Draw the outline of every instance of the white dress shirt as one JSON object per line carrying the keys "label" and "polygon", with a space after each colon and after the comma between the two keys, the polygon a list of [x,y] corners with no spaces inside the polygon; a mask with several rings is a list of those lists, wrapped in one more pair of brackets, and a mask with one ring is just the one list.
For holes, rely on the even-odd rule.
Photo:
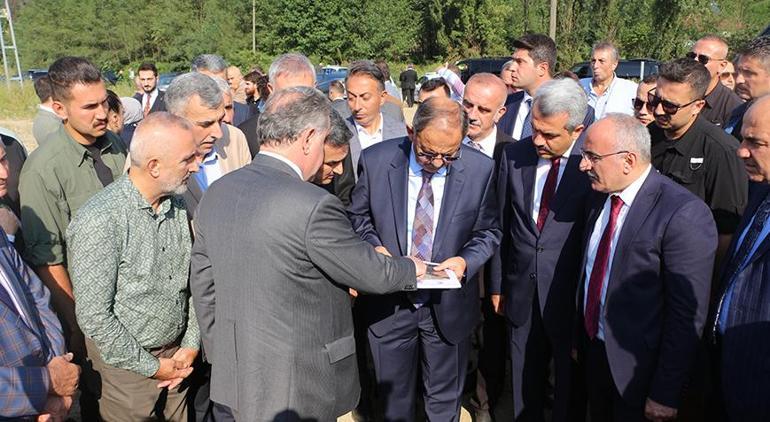
{"label": "white dress shirt", "polygon": [[[541,200],[548,174],[551,168],[551,160],[540,157],[537,164],[534,188],[533,192],[532,213],[533,222],[537,223],[538,219]],[[556,189],[558,189],[558,185],[562,177],[574,145],[574,141],[565,152],[560,159],[559,166]]]}
{"label": "white dress shirt", "polygon": [[[477,144],[481,147],[480,151],[489,157],[493,158],[494,149],[496,145],[497,139],[497,127],[498,126],[494,125],[491,132],[484,138],[478,141]],[[466,136],[463,143],[472,147],[470,148],[476,148],[470,144],[472,144],[473,140]]]}
{"label": "white dress shirt", "polygon": [[[412,233],[418,195],[422,185],[422,168],[417,161],[413,148],[410,153],[408,173],[407,212],[407,255],[411,255],[412,239]],[[443,199],[447,172],[447,167],[444,166],[432,176],[430,181],[433,194],[433,217],[432,238],[435,242],[436,231]]]}
{"label": "white dress shirt", "polygon": [[638,85],[632,81],[620,78],[613,74],[613,79],[609,86],[601,96],[594,91],[591,78],[580,79],[580,83],[588,96],[588,104],[594,108],[595,116],[595,120],[601,119],[608,113],[621,113],[634,116],[634,110],[632,104],[633,99],[636,98],[636,93]]}
{"label": "white dress shirt", "polygon": [[524,96],[520,104],[513,129],[512,134],[512,138],[516,140],[520,140],[523,128],[523,125],[526,118],[530,111],[532,101],[532,97],[525,91]]}
{"label": "white dress shirt", "polygon": [[24,322],[29,328],[33,327],[30,320],[28,315],[24,311],[16,295],[14,290],[11,285],[11,281],[5,269],[0,265],[0,287],[6,290],[12,301],[14,306],[18,312]]}
{"label": "white dress shirt", "polygon": [[260,150],[258,153],[259,154],[271,157],[279,160],[285,163],[291,167],[300,178],[300,179],[304,180],[301,169],[293,162],[287,158],[280,154],[269,151]]}
{"label": "white dress shirt", "polygon": [[[610,245],[610,255],[608,259],[607,267],[602,285],[597,336],[599,339],[604,340],[604,310],[608,283],[612,268],[617,242],[629,210],[638,193],[653,167],[649,165],[641,176],[622,191],[613,195],[618,195],[623,202],[622,206],[617,219],[612,239]],[[590,238],[586,257],[583,308],[585,310],[588,294],[589,283],[600,241],[606,227],[609,221],[611,210],[611,195],[608,195],[601,212],[594,225],[592,233]]]}
{"label": "white dress shirt", "polygon": [[154,90],[149,93],[145,93],[142,97],[142,101],[141,106],[143,111],[147,102],[147,97],[149,94],[150,98],[150,108],[152,108],[158,96],[158,91],[157,86]]}
{"label": "white dress shirt", "polygon": [[362,151],[368,147],[383,141],[383,116],[380,112],[379,120],[379,124],[375,131],[371,134],[368,133],[364,127],[360,125],[354,119],[354,124],[356,129],[360,145]]}

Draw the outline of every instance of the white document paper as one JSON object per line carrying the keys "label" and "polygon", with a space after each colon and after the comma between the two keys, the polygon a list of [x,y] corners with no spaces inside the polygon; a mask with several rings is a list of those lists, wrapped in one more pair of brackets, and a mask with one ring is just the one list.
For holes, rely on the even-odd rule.
{"label": "white document paper", "polygon": [[461,288],[460,282],[455,273],[451,269],[439,270],[435,270],[439,263],[425,262],[427,266],[426,274],[421,278],[417,279],[417,289],[457,289]]}

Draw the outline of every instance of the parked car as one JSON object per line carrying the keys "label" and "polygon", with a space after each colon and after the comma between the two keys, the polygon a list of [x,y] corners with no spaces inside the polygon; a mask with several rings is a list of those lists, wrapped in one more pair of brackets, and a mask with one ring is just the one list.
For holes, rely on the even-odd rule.
{"label": "parked car", "polygon": [[[348,71],[347,67],[337,66],[325,66],[325,67],[318,69],[316,73],[316,83],[319,84],[329,81],[334,80],[344,79],[347,77]],[[327,92],[328,90],[328,84],[327,86]]]}
{"label": "parked car", "polygon": [[28,69],[26,78],[33,81],[48,74],[48,70],[46,69]]}
{"label": "parked car", "polygon": [[512,59],[510,56],[502,56],[498,57],[486,57],[465,59],[457,62],[456,64],[461,72],[461,79],[465,84],[470,77],[477,73],[487,72],[488,73],[499,74],[504,64]]}
{"label": "parked car", "polygon": [[[639,80],[650,74],[658,73],[660,62],[653,59],[645,58],[643,59],[638,59],[620,60],[617,68],[615,72],[617,76],[626,79],[635,79]],[[590,62],[582,62],[573,66],[570,70],[580,78],[588,78],[592,76]]]}
{"label": "parked car", "polygon": [[181,74],[181,72],[170,72],[166,73],[161,73],[158,79],[157,86],[160,91],[165,91],[171,83],[175,77]]}

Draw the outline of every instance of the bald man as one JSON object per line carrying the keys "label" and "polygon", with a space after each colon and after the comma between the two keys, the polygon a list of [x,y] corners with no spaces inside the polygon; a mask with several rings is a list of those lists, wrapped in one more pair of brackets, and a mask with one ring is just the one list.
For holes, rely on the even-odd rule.
{"label": "bald man", "polygon": [[102,386],[97,393],[100,415],[103,420],[144,420],[152,418],[173,421],[185,421],[187,416],[186,397],[188,389],[176,388],[193,371],[192,364],[200,347],[200,335],[188,288],[188,274],[192,241],[184,202],[179,195],[187,190],[187,180],[198,170],[199,154],[191,123],[166,111],[149,114],[137,128],[131,144],[131,170],[96,194],[79,210],[67,229],[69,272],[72,280],[78,323],[86,337],[87,356],[93,365],[95,385]]}
{"label": "bald man", "polygon": [[451,269],[463,282],[460,288],[423,290],[413,294],[361,295],[356,306],[363,311],[376,374],[379,397],[383,400],[385,421],[414,421],[418,376],[422,372],[425,411],[430,421],[457,421],[469,354],[471,333],[479,321],[479,272],[498,245],[500,236],[494,192],[493,161],[483,154],[462,143],[468,126],[466,113],[460,105],[448,98],[431,98],[419,106],[414,117],[414,135],[412,139],[393,139],[376,143],[363,151],[359,163],[359,176],[348,212],[354,228],[361,237],[383,253],[395,256],[412,256],[439,264],[436,270]]}
{"label": "bald man", "polygon": [[507,88],[502,80],[496,75],[489,73],[480,73],[471,77],[467,83],[464,91],[462,103],[469,120],[468,132],[463,142],[471,147],[480,151],[491,158],[499,157],[503,144],[507,142],[513,142],[513,138],[498,130],[496,124],[505,113],[506,109],[505,104]]}
{"label": "bald man", "polygon": [[731,90],[720,83],[721,76],[727,69],[729,62],[727,61],[728,45],[721,37],[709,35],[698,40],[686,56],[699,62],[705,66],[709,72],[711,78],[704,98],[705,104],[700,113],[701,116],[717,126],[724,127],[728,121],[732,111],[742,103],[739,97]]}

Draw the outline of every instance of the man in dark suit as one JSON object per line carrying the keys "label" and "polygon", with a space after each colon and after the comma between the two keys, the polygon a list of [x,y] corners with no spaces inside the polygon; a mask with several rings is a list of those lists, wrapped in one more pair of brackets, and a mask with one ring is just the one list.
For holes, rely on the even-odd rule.
{"label": "man in dark suit", "polygon": [[332,80],[329,85],[329,92],[328,96],[333,109],[344,119],[348,119],[352,114],[345,97],[345,87],[342,80]]}
{"label": "man in dark suit", "polygon": [[[287,53],[276,58],[271,65],[268,72],[269,81],[268,84],[268,90],[271,94],[282,89],[292,87],[299,86],[314,87],[316,79],[315,71],[310,61],[303,55],[295,53]],[[260,113],[258,112],[237,126],[246,136],[250,151],[253,158],[259,152],[260,144],[257,134],[258,124]]]}
{"label": "man in dark suit", "polygon": [[770,214],[770,123],[767,118],[770,108],[770,96],[763,96],[754,102],[744,116],[742,128],[742,142],[737,154],[743,159],[750,181],[757,183],[752,190],[748,205],[728,251],[721,274],[721,283],[710,333],[716,346],[716,362],[719,375],[721,395],[728,419],[732,421],[749,421],[770,420],[770,404],[767,393],[770,389],[770,379],[767,375],[767,360],[770,355],[770,303],[768,270],[770,242],[767,237],[770,232],[768,221]]}
{"label": "man in dark suit", "polygon": [[141,64],[138,70],[138,76],[143,92],[142,94],[137,93],[133,97],[141,103],[143,112],[145,117],[150,113],[158,111],[165,111],[164,93],[157,88],[158,76],[158,71],[154,63],[145,62]]}
{"label": "man in dark suit", "polygon": [[493,305],[507,318],[512,367],[514,417],[516,421],[543,421],[544,417],[550,363],[553,358],[554,380],[552,421],[568,421],[577,417],[569,414],[572,378],[572,361],[570,357],[574,319],[574,298],[579,277],[586,202],[591,191],[588,177],[580,171],[583,123],[587,107],[586,95],[579,84],[569,78],[545,82],[535,94],[532,111],[533,136],[505,146],[499,165],[498,184],[503,232],[500,251],[492,262],[491,292]]}
{"label": "man in dark suit", "polygon": [[582,152],[581,170],[588,174],[594,193],[589,201],[581,284],[578,289],[578,331],[579,358],[585,369],[587,395],[592,422],[617,421],[674,420],[693,364],[706,316],[717,238],[716,224],[707,205],[696,196],[651,168],[650,133],[633,116],[611,113],[588,128]]}
{"label": "man in dark suit", "polygon": [[[488,284],[489,272],[481,270],[480,279],[482,288],[480,292],[481,302],[482,323],[475,329],[472,344],[470,372],[465,387],[472,389],[471,404],[476,421],[481,422],[490,420],[492,412],[504,385],[506,337],[504,319],[494,312],[487,290],[483,287]],[[501,156],[504,145],[514,140],[497,129],[496,124],[505,111],[504,103],[506,96],[506,87],[500,78],[490,73],[477,73],[469,79],[464,89],[462,104],[469,118],[468,132],[463,143],[496,160]]]}
{"label": "man in dark suit", "polygon": [[363,151],[359,167],[359,176],[348,212],[354,228],[361,237],[384,253],[400,256],[414,256],[422,260],[440,263],[436,270],[449,269],[465,282],[457,289],[422,290],[415,294],[398,293],[379,296],[359,296],[357,305],[363,309],[368,327],[368,336],[375,367],[379,396],[384,402],[385,419],[389,421],[414,421],[418,374],[422,373],[425,408],[429,420],[457,422],[472,332],[479,321],[478,291],[478,272],[497,248],[500,237],[495,200],[493,162],[482,154],[460,143],[467,129],[467,117],[461,106],[449,99],[433,98],[420,105],[414,117],[414,142],[404,139],[384,141]]}
{"label": "man in dark suit", "polygon": [[402,72],[399,76],[402,92],[402,96],[406,101],[408,106],[412,108],[414,101],[414,93],[416,86],[416,82],[418,78],[417,72],[414,70],[414,66],[411,64],[409,64],[406,70]]}
{"label": "man in dark suit", "polygon": [[369,293],[381,294],[415,288],[415,277],[423,274],[426,266],[414,258],[390,258],[377,253],[353,232],[340,202],[321,188],[306,182],[316,174],[323,160],[325,140],[329,131],[330,106],[321,93],[309,87],[295,87],[275,92],[267,102],[260,124],[262,149],[251,165],[227,175],[210,187],[201,203],[194,223],[196,236],[192,254],[190,283],[204,347],[212,364],[211,396],[213,401],[231,407],[239,420],[330,421],[354,408],[359,392],[348,286]]}

